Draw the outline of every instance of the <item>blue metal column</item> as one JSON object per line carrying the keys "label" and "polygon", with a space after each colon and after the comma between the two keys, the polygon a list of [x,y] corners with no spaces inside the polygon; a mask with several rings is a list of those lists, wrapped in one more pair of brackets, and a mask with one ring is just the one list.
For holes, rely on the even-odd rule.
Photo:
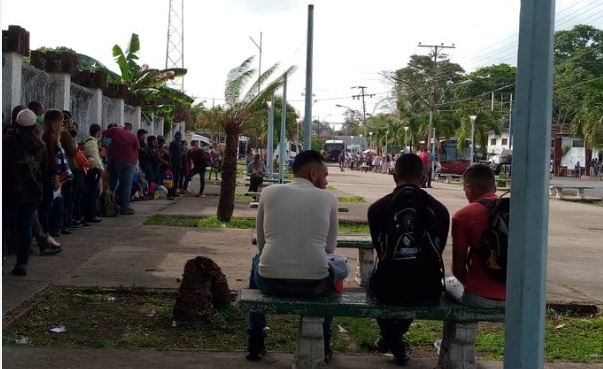
{"label": "blue metal column", "polygon": [[272,161],[273,159],[274,145],[273,141],[274,135],[274,108],[275,100],[274,93],[271,97],[271,102],[269,111],[268,126],[267,149],[268,150],[267,155],[267,160],[266,167],[268,178],[272,179],[273,177]]}
{"label": "blue metal column", "polygon": [[285,74],[283,85],[283,92],[281,114],[281,124],[279,144],[279,183],[283,183],[284,179],[285,150],[286,138],[286,131],[287,109],[287,98],[286,94],[287,88],[287,77]]}
{"label": "blue metal column", "polygon": [[549,205],[548,197],[552,103],[554,0],[522,0],[521,4],[516,95],[514,127],[516,131],[512,163],[512,198],[509,243],[509,272],[507,278],[506,326],[504,369],[516,369],[520,368],[543,369],[544,341],[546,305],[546,275]]}
{"label": "blue metal column", "polygon": [[313,95],[312,90],[313,62],[313,35],[314,5],[310,4],[308,6],[308,18],[307,41],[306,75],[305,99],[304,132],[304,150],[311,150],[311,137],[312,131],[311,127],[312,117],[312,97]]}

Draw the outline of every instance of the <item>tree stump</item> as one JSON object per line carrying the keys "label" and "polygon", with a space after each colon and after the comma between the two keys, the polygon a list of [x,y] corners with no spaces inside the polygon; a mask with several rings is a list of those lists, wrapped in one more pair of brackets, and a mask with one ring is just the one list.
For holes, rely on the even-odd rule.
{"label": "tree stump", "polygon": [[231,302],[231,297],[226,277],[219,266],[212,260],[206,257],[199,256],[195,258],[188,260],[185,265],[182,281],[173,311],[173,320],[190,322],[203,320],[207,320],[211,315],[215,309],[219,309],[227,305]]}

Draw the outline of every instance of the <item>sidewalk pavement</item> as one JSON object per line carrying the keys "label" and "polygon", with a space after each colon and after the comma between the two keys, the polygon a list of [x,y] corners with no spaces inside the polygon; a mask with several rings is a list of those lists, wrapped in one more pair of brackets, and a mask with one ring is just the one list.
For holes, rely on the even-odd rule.
{"label": "sidewalk pavement", "polygon": [[[132,286],[177,290],[185,261],[200,255],[211,257],[223,270],[233,291],[247,286],[250,261],[256,250],[250,243],[253,231],[227,228],[214,229],[150,226],[142,226],[144,220],[154,214],[195,216],[216,215],[218,197],[197,198],[185,196],[174,201],[162,200],[133,202],[134,215],[108,218],[88,229],[76,230],[72,235],[59,238],[65,249],[60,255],[42,257],[35,251],[26,277],[17,278],[8,274],[14,263],[14,255],[9,256],[4,262],[2,309],[4,314],[20,305],[41,290],[49,286],[91,286],[108,287]],[[555,302],[603,305],[603,289],[600,282],[603,278],[603,245],[600,241],[603,231],[601,223],[603,208],[599,207],[551,199],[550,206],[547,299]],[[4,347],[3,357],[9,368],[101,368],[165,368],[186,366],[193,368],[236,368],[240,369],[266,366],[289,367],[292,355],[271,354],[266,362],[249,364],[242,357],[242,353],[174,352],[21,347]],[[368,204],[344,204],[351,209],[349,213],[339,213],[340,219],[365,221],[368,205],[395,188],[392,177],[383,174],[335,171],[333,167],[328,178],[338,196],[364,196]],[[447,206],[451,214],[467,203],[460,185],[437,183],[428,191]],[[392,367],[389,362],[376,355],[345,355],[336,357],[330,368]],[[234,217],[254,217],[257,210],[248,208],[248,201],[236,200]],[[358,253],[352,249],[339,249],[338,253],[348,257],[354,275]],[[563,363],[547,365],[547,368],[601,368],[601,364],[585,366]],[[413,360],[411,368],[432,368],[435,364],[431,361]],[[446,266],[451,264],[450,238],[444,255]],[[219,194],[218,185],[209,185],[205,194]],[[485,363],[483,368],[501,368],[501,363]],[[346,283],[346,288],[358,288],[350,277]],[[197,191],[198,181],[193,181],[191,192]],[[237,193],[244,193],[246,188],[237,186]]]}
{"label": "sidewalk pavement", "polygon": [[[90,369],[124,368],[133,369],[160,369],[175,368],[198,369],[258,369],[263,368],[290,369],[294,354],[270,353],[259,362],[250,362],[245,360],[243,352],[176,351],[96,349],[66,348],[42,348],[12,347],[3,349],[3,369],[46,369],[50,368],[73,369],[85,368]],[[391,357],[373,354],[343,355],[336,353],[325,369],[388,369],[399,368],[393,361]],[[545,363],[545,369],[603,369],[603,364],[585,364],[561,362]],[[434,358],[412,358],[405,367],[409,369],[434,369],[437,362]],[[478,369],[502,369],[504,365],[500,362],[478,362]]]}

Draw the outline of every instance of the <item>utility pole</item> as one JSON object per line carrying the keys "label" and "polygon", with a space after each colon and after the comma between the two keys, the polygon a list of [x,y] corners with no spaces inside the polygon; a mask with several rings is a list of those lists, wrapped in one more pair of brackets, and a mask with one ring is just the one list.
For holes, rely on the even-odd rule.
{"label": "utility pole", "polygon": [[[431,49],[431,55],[434,59],[434,63],[432,71],[432,90],[430,95],[429,104],[429,117],[428,136],[426,146],[428,148],[431,141],[432,149],[432,155],[435,155],[435,139],[432,140],[433,115],[435,108],[436,103],[435,94],[436,93],[435,88],[436,80],[437,62],[439,56],[445,57],[445,54],[440,54],[441,49],[451,48],[449,49],[455,48],[454,43],[450,46],[442,44],[438,45],[424,45],[419,42],[418,47],[427,47]],[[431,174],[433,177],[434,171],[434,161],[431,161]]]}
{"label": "utility pole", "polygon": [[371,97],[371,98],[376,95],[374,94],[366,94],[365,92],[366,86],[355,86],[350,88],[355,89],[360,89],[361,93],[358,95],[353,95],[352,98],[355,99],[362,99],[363,123],[365,136],[366,136],[366,114],[365,97]]}

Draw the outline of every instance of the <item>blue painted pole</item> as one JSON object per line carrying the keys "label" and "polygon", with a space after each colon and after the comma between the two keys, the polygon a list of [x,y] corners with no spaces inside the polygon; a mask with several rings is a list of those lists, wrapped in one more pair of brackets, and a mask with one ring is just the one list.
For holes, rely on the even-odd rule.
{"label": "blue painted pole", "polygon": [[284,181],[285,150],[286,140],[286,135],[287,103],[287,98],[286,94],[287,88],[287,77],[285,74],[283,85],[283,93],[281,115],[281,124],[279,144],[279,183],[283,183]]}
{"label": "blue painted pole", "polygon": [[274,109],[275,99],[273,94],[271,97],[271,102],[269,112],[268,126],[267,149],[268,150],[267,155],[267,161],[266,166],[268,178],[273,179],[272,159],[273,161],[274,144],[273,140],[274,136]]}
{"label": "blue painted pole", "polygon": [[516,98],[514,123],[515,137],[512,165],[512,198],[509,240],[509,269],[507,279],[506,325],[504,363],[504,369],[530,368],[543,369],[546,298],[546,274],[549,208],[548,197],[552,103],[554,0],[522,0],[521,5],[517,76],[516,81]]}
{"label": "blue painted pole", "polygon": [[311,150],[311,137],[312,131],[311,127],[312,119],[312,100],[313,92],[312,87],[313,65],[313,35],[314,13],[314,4],[308,4],[308,17],[307,40],[306,74],[305,100],[304,133],[304,150]]}

